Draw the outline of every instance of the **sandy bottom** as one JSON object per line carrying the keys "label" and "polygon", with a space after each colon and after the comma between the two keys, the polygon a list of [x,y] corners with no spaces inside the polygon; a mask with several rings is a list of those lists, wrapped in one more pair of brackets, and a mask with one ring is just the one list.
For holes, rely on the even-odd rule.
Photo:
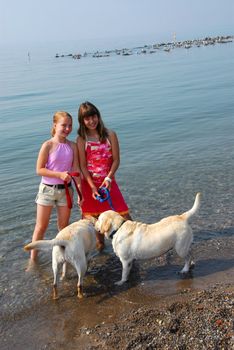
{"label": "sandy bottom", "polygon": [[138,349],[229,349],[234,348],[233,314],[234,306],[234,237],[224,237],[226,238],[193,243],[193,253],[196,265],[190,276],[183,278],[177,274],[184,263],[172,253],[162,257],[142,262],[135,262],[128,282],[119,288],[113,284],[121,277],[121,266],[119,261],[108,246],[105,252],[97,256],[91,261],[84,285],[85,297],[81,300],[76,298],[76,276],[74,270],[69,269],[67,278],[59,287],[59,299],[55,301],[49,298],[46,302],[36,299],[32,307],[1,317],[1,338],[0,349],[28,349]]}

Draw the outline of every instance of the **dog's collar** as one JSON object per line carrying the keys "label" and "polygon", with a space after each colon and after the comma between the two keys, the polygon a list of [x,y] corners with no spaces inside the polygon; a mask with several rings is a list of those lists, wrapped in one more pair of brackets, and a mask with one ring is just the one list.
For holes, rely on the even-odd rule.
{"label": "dog's collar", "polygon": [[113,230],[109,236],[110,239],[113,239],[114,236],[120,228],[125,222],[125,219],[121,224],[117,230]]}

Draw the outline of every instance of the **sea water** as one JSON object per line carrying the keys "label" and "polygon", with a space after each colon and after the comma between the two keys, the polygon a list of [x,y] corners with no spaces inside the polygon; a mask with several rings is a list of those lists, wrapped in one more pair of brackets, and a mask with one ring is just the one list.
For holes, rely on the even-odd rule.
{"label": "sea water", "polygon": [[[74,126],[70,139],[75,141],[77,133],[77,112],[79,104],[87,100],[95,104],[100,110],[106,126],[116,131],[119,139],[121,155],[121,163],[116,177],[134,219],[150,223],[168,215],[180,213],[192,208],[196,192],[202,192],[202,200],[200,212],[193,221],[195,232],[195,239],[205,240],[215,237],[233,235],[234,193],[234,142],[233,138],[234,128],[234,43],[190,48],[192,49],[179,48],[166,52],[160,49],[151,54],[136,54],[128,56],[114,55],[107,57],[95,58],[89,55],[78,60],[67,57],[55,58],[56,51],[52,52],[51,48],[30,52],[19,50],[4,51],[0,56],[0,90],[1,125],[0,219],[1,307],[3,312],[22,309],[40,294],[41,279],[30,280],[25,276],[24,267],[29,256],[23,250],[23,245],[31,240],[35,222],[36,207],[34,202],[40,179],[35,173],[36,159],[42,142],[49,138],[53,113],[58,110],[66,110],[74,116]],[[56,235],[56,216],[54,212],[46,236],[50,238]],[[42,278],[51,278],[50,255],[45,255],[44,260],[46,274]],[[71,221],[79,219],[80,213],[76,205],[73,209]]]}

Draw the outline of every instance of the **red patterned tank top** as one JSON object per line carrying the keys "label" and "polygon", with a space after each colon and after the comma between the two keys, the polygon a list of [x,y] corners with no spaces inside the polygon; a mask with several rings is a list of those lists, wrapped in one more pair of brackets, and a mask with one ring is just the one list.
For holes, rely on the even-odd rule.
{"label": "red patterned tank top", "polygon": [[113,160],[112,155],[112,151],[110,142],[107,138],[107,140],[103,142],[97,141],[92,141],[87,139],[86,142],[86,152],[87,168],[95,182],[101,183],[108,174],[112,164]]}

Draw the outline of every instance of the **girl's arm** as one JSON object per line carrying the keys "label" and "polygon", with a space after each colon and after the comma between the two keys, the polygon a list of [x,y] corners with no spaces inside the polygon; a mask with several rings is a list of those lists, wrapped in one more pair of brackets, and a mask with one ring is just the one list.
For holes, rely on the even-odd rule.
{"label": "girl's arm", "polygon": [[39,152],[36,167],[36,173],[41,176],[52,177],[54,177],[60,179],[64,181],[70,182],[72,180],[71,179],[70,175],[66,172],[58,172],[50,170],[46,168],[46,164],[48,160],[49,153],[52,147],[52,145],[50,141],[47,141],[43,143]]}
{"label": "girl's arm", "polygon": [[111,144],[112,150],[112,154],[113,162],[110,170],[107,176],[108,177],[112,179],[114,176],[119,166],[120,162],[120,155],[119,144],[117,136],[115,132],[114,131],[110,131],[109,134],[109,139]]}
{"label": "girl's arm", "polygon": [[87,168],[86,156],[85,151],[85,140],[84,140],[79,136],[77,139],[77,145],[79,157],[80,165],[81,170],[84,177],[88,183],[92,190],[92,195],[94,199],[97,194],[99,196],[97,189],[93,182],[92,178]]}
{"label": "girl's arm", "polygon": [[[113,160],[112,165],[108,174],[102,185],[102,186],[104,185],[109,189],[111,186],[111,181],[115,174],[119,166],[120,162],[120,155],[119,144],[117,136],[115,132],[110,130],[109,131],[109,140],[111,144],[112,150],[112,156]],[[109,181],[108,182],[108,177],[111,180]]]}

